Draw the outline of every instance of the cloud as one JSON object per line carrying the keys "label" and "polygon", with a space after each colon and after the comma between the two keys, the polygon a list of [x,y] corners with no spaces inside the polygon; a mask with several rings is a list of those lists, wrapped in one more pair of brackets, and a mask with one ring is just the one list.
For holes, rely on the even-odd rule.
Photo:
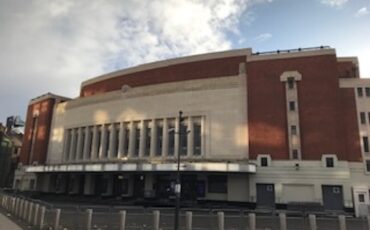
{"label": "cloud", "polygon": [[349,1],[347,0],[320,0],[321,3],[325,5],[327,5],[331,7],[334,7],[339,8],[346,4]]}
{"label": "cloud", "polygon": [[272,35],[273,34],[268,33],[265,33],[261,34],[254,38],[256,39],[253,39],[257,42],[263,42],[268,40],[271,39]]}
{"label": "cloud", "polygon": [[271,0],[213,0],[209,1],[191,0],[144,1],[128,0],[124,1],[116,0],[107,1],[101,0],[56,0],[52,1],[36,0],[23,1],[3,0],[0,3],[0,83],[2,87],[0,94],[0,104],[8,110],[0,110],[0,119],[4,120],[6,115],[24,113],[26,105],[29,99],[49,91],[66,96],[77,96],[81,81],[113,70],[157,60],[180,56],[213,51],[230,49],[232,44],[228,37],[229,33],[239,34],[239,19],[252,5],[271,2]]}
{"label": "cloud", "polygon": [[359,17],[369,14],[369,12],[367,8],[368,7],[364,7],[360,8],[356,13],[355,16],[358,17]]}

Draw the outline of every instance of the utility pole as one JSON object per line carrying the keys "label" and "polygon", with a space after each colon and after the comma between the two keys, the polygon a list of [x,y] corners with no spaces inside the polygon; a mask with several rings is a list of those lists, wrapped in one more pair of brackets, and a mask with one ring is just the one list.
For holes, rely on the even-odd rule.
{"label": "utility pole", "polygon": [[175,211],[174,230],[178,230],[179,228],[179,216],[180,206],[181,190],[181,186],[180,167],[180,163],[181,157],[180,159],[181,153],[182,141],[181,139],[184,134],[183,126],[182,123],[184,119],[182,116],[183,112],[181,111],[179,111],[178,128],[178,139],[179,137],[178,145],[177,162],[177,166],[176,181],[175,188],[176,202]]}

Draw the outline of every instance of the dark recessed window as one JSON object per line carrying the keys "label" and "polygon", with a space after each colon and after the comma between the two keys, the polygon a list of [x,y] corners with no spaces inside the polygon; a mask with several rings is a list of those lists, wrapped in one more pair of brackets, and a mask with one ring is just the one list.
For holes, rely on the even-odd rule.
{"label": "dark recessed window", "polygon": [[261,163],[260,161],[261,167],[267,167],[268,165],[268,158],[266,157],[261,157],[260,159]]}
{"label": "dark recessed window", "polygon": [[330,168],[334,167],[334,161],[333,157],[326,157],[325,159],[326,163],[326,167]]}
{"label": "dark recessed window", "polygon": [[293,125],[291,127],[291,134],[293,135],[297,135],[297,126]]}
{"label": "dark recessed window", "polygon": [[366,87],[365,90],[366,96],[369,97],[370,97],[370,88],[368,87]]}
{"label": "dark recessed window", "polygon": [[208,192],[211,193],[227,193],[227,176],[225,175],[209,175],[208,178]]}
{"label": "dark recessed window", "polygon": [[163,127],[158,125],[157,126],[157,130],[156,128],[157,136],[156,134],[157,139],[156,142],[157,142],[156,146],[156,150],[155,155],[157,156],[161,156],[162,154],[162,149],[163,133]]}
{"label": "dark recessed window", "polygon": [[295,111],[296,107],[295,109],[295,102],[294,101],[290,101],[289,104],[289,110],[291,111]]}
{"label": "dark recessed window", "polygon": [[366,124],[366,117],[365,112],[360,112],[360,120],[361,124]]}
{"label": "dark recessed window", "polygon": [[174,156],[175,146],[175,132],[173,130],[174,130],[174,126],[175,125],[169,124],[168,130],[172,130],[173,131],[168,132],[168,156]]}
{"label": "dark recessed window", "polygon": [[135,134],[135,143],[134,154],[132,155],[136,156],[139,156],[140,142],[141,130],[139,126],[139,124],[136,125]]}
{"label": "dark recessed window", "polygon": [[128,126],[128,124],[126,124],[125,132],[124,143],[124,151],[123,151],[125,156],[127,156],[129,151],[129,146],[130,134],[130,130]]}
{"label": "dark recessed window", "polygon": [[293,89],[294,87],[294,77],[289,77],[287,81],[288,83],[288,87],[289,89]]}
{"label": "dark recessed window", "polygon": [[201,155],[201,141],[202,143],[201,136],[201,125],[196,123],[194,123],[193,128],[194,135],[193,146],[193,153],[196,157],[197,156]]}
{"label": "dark recessed window", "polygon": [[145,156],[149,156],[150,155],[151,141],[151,126],[150,128],[148,123],[146,124],[145,133],[145,137],[146,135],[145,142],[145,149],[144,154]]}
{"label": "dark recessed window", "polygon": [[363,144],[364,152],[367,152],[365,153],[369,152],[369,147],[368,138],[369,137],[365,136],[361,139],[363,139]]}
{"label": "dark recessed window", "polygon": [[366,160],[366,171],[369,172],[370,172],[370,160]]}
{"label": "dark recessed window", "polygon": [[363,88],[359,87],[357,89],[357,93],[358,97],[363,97]]}
{"label": "dark recessed window", "polygon": [[298,150],[297,149],[293,149],[292,152],[292,158],[296,160],[298,159]]}

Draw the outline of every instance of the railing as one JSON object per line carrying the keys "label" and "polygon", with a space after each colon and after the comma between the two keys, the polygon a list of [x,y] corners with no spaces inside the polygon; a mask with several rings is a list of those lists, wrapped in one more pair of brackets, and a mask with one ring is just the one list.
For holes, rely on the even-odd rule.
{"label": "railing", "polygon": [[302,48],[292,49],[278,50],[274,51],[256,52],[251,55],[265,55],[278,54],[289,53],[293,53],[307,51],[313,51],[320,50],[329,49],[332,47],[328,46],[321,46],[317,47],[312,47]]}
{"label": "railing", "polygon": [[[29,229],[78,230],[90,230],[94,229],[109,230],[124,230],[133,229],[142,230],[173,230],[174,210],[169,208],[162,208],[160,210],[149,208],[114,206],[115,207],[99,206],[50,205],[38,200],[33,200],[23,197],[0,193],[1,210],[6,212],[24,225]],[[193,230],[212,230],[216,229],[221,230],[246,230],[272,229],[289,230],[300,230],[304,229],[311,230],[337,229],[344,230],[370,230],[370,215],[366,218],[355,218],[343,215],[328,217],[313,214],[292,216],[288,213],[278,212],[271,212],[263,214],[250,212],[252,210],[209,210],[199,209],[190,211],[182,210],[180,217],[180,229]]]}

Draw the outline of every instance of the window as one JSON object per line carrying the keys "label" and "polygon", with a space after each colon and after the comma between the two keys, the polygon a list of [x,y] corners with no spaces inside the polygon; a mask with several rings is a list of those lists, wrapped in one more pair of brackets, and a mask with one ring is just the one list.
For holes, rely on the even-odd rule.
{"label": "window", "polygon": [[82,128],[81,131],[81,143],[79,151],[79,155],[78,158],[81,159],[83,158],[84,147],[85,143],[86,132],[87,128]]}
{"label": "window", "polygon": [[360,112],[360,120],[361,124],[366,124],[366,119],[365,112]]}
{"label": "window", "polygon": [[366,96],[369,97],[370,97],[370,88],[368,87],[366,87],[365,90]]}
{"label": "window", "polygon": [[119,133],[120,125],[118,124],[116,124],[113,129],[115,133],[115,138],[116,138],[115,142],[114,151],[114,156],[117,157],[118,157],[119,151]]}
{"label": "window", "polygon": [[368,112],[368,117],[367,115],[369,123],[370,123],[370,112]]}
{"label": "window", "polygon": [[140,134],[141,128],[140,130],[139,124],[136,124],[135,135],[135,141],[134,154],[132,155],[137,156],[139,156],[140,142]]}
{"label": "window", "polygon": [[130,129],[128,128],[128,124],[126,124],[125,127],[125,131],[124,144],[123,142],[124,146],[124,155],[127,156],[129,151],[129,147],[130,133]]}
{"label": "window", "polygon": [[261,167],[267,167],[268,165],[268,158],[266,157],[261,157],[260,159],[260,163]]}
{"label": "window", "polygon": [[76,159],[77,151],[78,133],[78,129],[74,129],[73,131],[72,140],[73,145],[72,148],[71,153],[74,160]]}
{"label": "window", "polygon": [[145,147],[144,154],[145,156],[149,156],[150,155],[151,141],[151,130],[150,123],[148,122],[146,123],[145,132],[146,137],[145,140]]}
{"label": "window", "polygon": [[365,201],[365,195],[363,194],[359,194],[358,197],[358,199],[360,203],[364,203]]}
{"label": "window", "polygon": [[366,160],[366,171],[369,172],[370,172],[370,160]]}
{"label": "window", "polygon": [[227,193],[227,176],[225,175],[209,175],[208,178],[208,192],[211,193]]}
{"label": "window", "polygon": [[368,153],[369,151],[369,147],[368,138],[369,137],[365,136],[361,139],[363,139],[363,146],[364,152]]}
{"label": "window", "polygon": [[289,110],[291,111],[295,111],[295,102],[294,101],[290,101],[289,104]]}
{"label": "window", "polygon": [[201,155],[201,125],[197,123],[194,123],[193,129],[194,135],[194,140],[193,142],[194,146],[193,153],[196,157],[197,156]]}
{"label": "window", "polygon": [[67,128],[65,138],[65,142],[64,146],[65,144],[64,150],[65,156],[65,160],[68,160],[69,158],[69,152],[71,141],[71,131],[72,130],[68,129]]}
{"label": "window", "polygon": [[291,127],[291,134],[293,135],[297,135],[297,126],[293,125]]}
{"label": "window", "polygon": [[289,77],[287,80],[288,84],[288,88],[291,89],[295,88],[294,87],[294,77]]}
{"label": "window", "polygon": [[101,135],[102,131],[101,133],[101,128],[99,125],[97,135],[97,146],[96,144],[98,153],[99,154],[101,143]]}
{"label": "window", "polygon": [[297,160],[298,158],[298,150],[297,149],[293,149],[292,152],[292,159],[293,159]]}
{"label": "window", "polygon": [[325,160],[327,169],[328,168],[333,168],[334,166],[334,161],[333,157],[326,157]]}
{"label": "window", "polygon": [[110,141],[111,133],[110,128],[108,125],[106,128],[105,144],[105,150],[103,155],[105,156],[103,157],[107,157],[109,153],[110,147]]}
{"label": "window", "polygon": [[357,89],[357,93],[358,97],[363,97],[363,88],[359,87]]}
{"label": "window", "polygon": [[168,128],[168,130],[170,130],[168,134],[168,155],[170,156],[174,156],[175,146],[175,133],[173,124],[170,124]]}
{"label": "window", "polygon": [[188,141],[187,128],[186,122],[187,124],[187,120],[184,121],[184,123],[186,123],[181,125],[182,129],[181,134],[181,150],[180,154],[183,156],[186,156],[187,154],[187,145]]}
{"label": "window", "polygon": [[88,159],[91,158],[92,154],[92,150],[93,138],[93,127],[89,127],[88,129],[89,135],[89,140],[87,148],[88,148],[87,153],[88,151]]}
{"label": "window", "polygon": [[156,149],[155,155],[157,156],[161,156],[162,152],[162,149],[163,145],[162,147],[163,135],[163,127],[159,125],[158,125],[156,130],[157,134],[157,138]]}

